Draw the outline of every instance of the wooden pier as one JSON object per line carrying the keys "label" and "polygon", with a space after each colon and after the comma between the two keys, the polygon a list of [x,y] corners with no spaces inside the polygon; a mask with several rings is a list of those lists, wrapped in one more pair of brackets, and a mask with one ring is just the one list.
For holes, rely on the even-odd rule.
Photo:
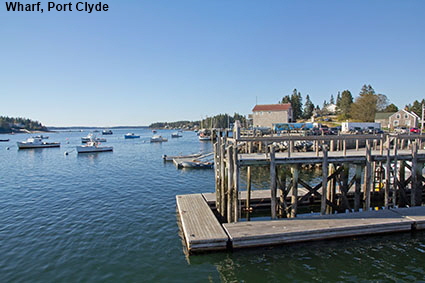
{"label": "wooden pier", "polygon": [[[241,136],[237,122],[232,139],[217,131],[217,141],[214,145],[215,177],[216,185],[215,193],[183,196],[177,196],[177,206],[187,249],[191,252],[269,245],[353,236],[425,229],[425,197],[423,169],[425,161],[424,135],[349,135],[327,136],[279,136],[255,137]],[[270,176],[269,187],[264,190],[251,190],[251,173],[258,167],[269,168]],[[306,165],[321,168],[321,181],[314,185],[300,178],[300,173]],[[270,212],[270,221],[250,221],[249,213],[259,207],[268,208]],[[315,215],[298,215],[298,208],[307,202],[319,204]],[[313,151],[303,151],[295,146],[298,141],[307,141],[313,144]],[[243,168],[246,186],[241,187],[241,173]],[[247,212],[249,216],[241,222],[242,211]],[[377,211],[370,211],[377,207],[381,208]]]}

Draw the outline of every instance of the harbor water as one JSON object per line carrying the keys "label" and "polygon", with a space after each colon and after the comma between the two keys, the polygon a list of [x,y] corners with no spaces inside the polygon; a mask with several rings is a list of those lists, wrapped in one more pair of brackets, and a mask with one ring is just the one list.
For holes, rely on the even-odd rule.
{"label": "harbor water", "polygon": [[[214,170],[179,170],[171,163],[163,163],[162,154],[173,155],[212,151],[211,142],[200,142],[194,132],[183,132],[181,138],[171,138],[172,131],[160,129],[157,133],[169,139],[166,143],[150,143],[151,129],[113,129],[114,134],[105,136],[108,141],[104,144],[114,146],[114,152],[77,154],[75,149],[89,130],[49,133],[49,141],[61,142],[61,148],[18,150],[15,142],[25,140],[30,134],[1,135],[10,142],[0,142],[0,282],[265,282],[342,281],[347,282],[370,281],[425,281],[425,232],[403,233],[353,238],[215,253],[210,253],[187,257],[184,252],[177,222],[175,196],[179,194],[214,192]],[[127,131],[142,135],[139,139],[123,139]]]}

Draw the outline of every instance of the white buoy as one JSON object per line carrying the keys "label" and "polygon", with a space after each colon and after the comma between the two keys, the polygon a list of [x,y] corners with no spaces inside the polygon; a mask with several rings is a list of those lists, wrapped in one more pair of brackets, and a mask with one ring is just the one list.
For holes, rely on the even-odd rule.
{"label": "white buoy", "polygon": [[68,154],[67,150],[66,152],[65,150],[64,155],[67,156]]}

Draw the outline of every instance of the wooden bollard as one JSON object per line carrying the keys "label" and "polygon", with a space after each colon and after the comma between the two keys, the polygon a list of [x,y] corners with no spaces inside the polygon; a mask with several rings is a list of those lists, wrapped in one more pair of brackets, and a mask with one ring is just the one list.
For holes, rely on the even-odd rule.
{"label": "wooden bollard", "polygon": [[323,216],[326,212],[326,205],[327,187],[328,167],[328,153],[327,149],[325,145],[323,145],[322,149],[323,153],[322,170],[322,186],[321,205],[321,213]]}
{"label": "wooden bollard", "polygon": [[384,205],[387,210],[389,206],[389,202],[390,184],[390,173],[391,169],[390,156],[390,150],[391,149],[387,148],[386,159],[386,177],[385,188]]}
{"label": "wooden bollard", "polygon": [[364,200],[365,202],[364,207],[366,211],[369,211],[370,207],[371,188],[372,176],[372,168],[371,151],[371,147],[370,140],[366,140],[366,158],[365,175],[364,186],[365,184],[364,193]]}
{"label": "wooden bollard", "polygon": [[277,196],[276,189],[276,171],[275,154],[275,150],[273,146],[271,146],[270,149],[270,176],[271,202],[271,217],[272,219],[276,219],[276,212],[277,208],[276,203],[276,194]]}
{"label": "wooden bollard", "polygon": [[299,166],[298,164],[291,166],[292,180],[292,184],[291,207],[291,212],[290,214],[291,218],[295,218],[297,215],[297,210],[298,190],[298,186],[299,170]]}
{"label": "wooden bollard", "polygon": [[233,186],[233,175],[234,177],[233,170],[233,164],[234,166],[233,159],[233,148],[234,147],[230,146],[227,149],[227,166],[228,172],[227,176],[228,180],[227,193],[227,222],[230,223],[234,220],[233,213],[234,213],[233,206],[233,195],[234,191]]}

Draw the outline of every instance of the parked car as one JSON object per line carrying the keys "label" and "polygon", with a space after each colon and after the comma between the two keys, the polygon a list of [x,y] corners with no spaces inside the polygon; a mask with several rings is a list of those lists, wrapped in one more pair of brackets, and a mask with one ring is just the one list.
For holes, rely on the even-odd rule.
{"label": "parked car", "polygon": [[402,134],[406,134],[407,132],[407,128],[405,127],[397,127],[399,128],[395,128],[394,131],[395,133]]}
{"label": "parked car", "polygon": [[410,133],[420,133],[421,132],[419,128],[411,128],[410,131]]}

